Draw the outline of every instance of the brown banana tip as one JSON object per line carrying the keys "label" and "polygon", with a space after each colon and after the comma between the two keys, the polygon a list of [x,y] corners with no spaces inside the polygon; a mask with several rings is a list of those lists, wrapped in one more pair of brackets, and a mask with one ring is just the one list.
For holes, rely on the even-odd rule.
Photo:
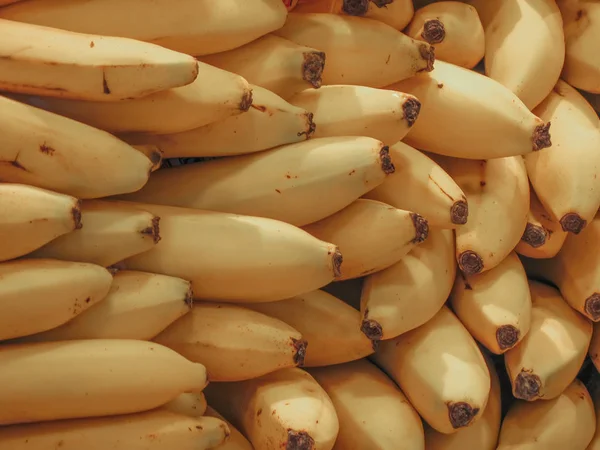
{"label": "brown banana tip", "polygon": [[305,135],[307,139],[311,138],[314,133],[316,129],[316,125],[313,120],[314,116],[314,114],[310,112],[306,112],[307,125],[307,129],[304,131],[296,133],[298,137]]}
{"label": "brown banana tip", "polygon": [[468,426],[473,420],[479,412],[480,408],[474,408],[469,404],[465,402],[451,402],[447,404],[449,417],[450,422],[453,428],[456,429]]}
{"label": "brown banana tip", "polygon": [[369,0],[343,0],[342,11],[346,14],[353,16],[363,16],[367,13],[369,5]]}
{"label": "brown banana tip", "polygon": [[383,332],[382,327],[377,321],[370,319],[363,319],[361,326],[361,330],[369,340],[373,341],[377,341],[381,340],[383,336]]}
{"label": "brown banana tip", "polygon": [[252,89],[249,89],[244,92],[241,101],[239,105],[239,109],[244,112],[248,111],[252,105],[253,103],[253,93]]}
{"label": "brown banana tip", "polygon": [[430,72],[434,69],[435,55],[435,51],[434,47],[429,44],[425,43],[421,43],[419,46],[419,51],[421,56],[427,63],[426,67],[419,71],[425,71]]}
{"label": "brown banana tip", "polygon": [[600,320],[600,293],[594,293],[585,300],[584,308],[587,315],[589,317],[595,322]]}
{"label": "brown banana tip", "polygon": [[394,0],[371,0],[378,8],[382,8],[394,2]]}
{"label": "brown banana tip", "polygon": [[74,225],[74,229],[77,230],[81,229],[83,227],[81,210],[82,202],[81,200],[77,200],[76,204],[75,205],[71,210],[71,214],[73,221]]}
{"label": "brown banana tip", "polygon": [[408,97],[402,106],[404,117],[410,127],[412,127],[416,121],[419,115],[421,107],[421,103],[417,98],[413,97]]}
{"label": "brown banana tip", "polygon": [[424,217],[420,215],[415,213],[410,214],[415,230],[415,237],[411,242],[415,244],[421,243],[425,241],[428,236],[429,228],[428,221]]}
{"label": "brown banana tip", "polygon": [[390,155],[388,146],[383,146],[380,151],[379,154],[382,169],[385,174],[391,174],[395,172],[395,167],[393,163]]}
{"label": "brown banana tip", "polygon": [[507,350],[515,346],[518,341],[520,336],[520,332],[517,328],[512,325],[503,325],[498,328],[496,332],[496,339],[499,346],[502,351]]}
{"label": "brown banana tip", "polygon": [[450,212],[451,223],[458,225],[463,225],[467,223],[469,211],[467,201],[463,200],[460,200],[453,203]]}
{"label": "brown banana tip", "polygon": [[111,266],[107,267],[107,269],[112,276],[116,275],[121,269],[118,267],[114,266]]}
{"label": "brown banana tip", "polygon": [[532,148],[534,152],[549,147],[552,145],[551,139],[551,135],[549,131],[551,126],[551,122],[547,123],[542,125],[537,126],[534,131],[532,136],[533,142]]}
{"label": "brown banana tip", "polygon": [[160,233],[160,217],[153,217],[151,222],[151,226],[145,228],[141,230],[141,234],[145,237],[146,236],[152,237],[154,244],[157,244],[161,240]]}
{"label": "brown banana tip", "polygon": [[191,287],[191,283],[184,299],[184,301],[189,308],[191,309],[193,308],[194,300],[194,295],[192,285]]}
{"label": "brown banana tip", "polygon": [[530,401],[540,397],[540,391],[542,384],[540,377],[532,373],[522,370],[517,376],[514,382],[514,396],[519,399]]}
{"label": "brown banana tip", "polygon": [[575,213],[567,213],[559,221],[564,232],[569,232],[575,234],[579,234],[583,230],[587,224],[587,221],[582,218],[579,214]]}
{"label": "brown banana tip", "polygon": [[322,81],[322,75],[325,65],[325,61],[326,57],[324,52],[319,52],[313,51],[304,53],[304,60],[302,68],[302,73],[303,79],[309,83],[315,88],[321,87]]}
{"label": "brown banana tip", "polygon": [[332,254],[332,264],[334,276],[334,278],[338,278],[341,277],[342,273],[341,268],[342,268],[343,260],[343,256],[338,247],[336,246],[334,251],[329,253]]}
{"label": "brown banana tip", "polygon": [[445,38],[445,29],[444,25],[440,20],[436,19],[426,20],[423,26],[423,30],[421,36],[424,40],[430,44],[437,44],[442,42]]}
{"label": "brown banana tip", "polygon": [[459,255],[458,260],[459,267],[464,274],[468,276],[474,275],[481,272],[483,270],[484,266],[482,258],[476,253],[472,251],[468,250],[463,252]]}
{"label": "brown banana tip", "polygon": [[287,441],[286,445],[285,450],[314,450],[316,445],[314,439],[305,431],[299,431],[288,429],[287,432]]}
{"label": "brown banana tip", "polygon": [[293,359],[295,364],[300,367],[304,365],[304,364],[308,343],[306,340],[291,338],[292,342],[292,347],[294,348],[294,352]]}
{"label": "brown banana tip", "polygon": [[525,230],[521,238],[521,240],[529,245],[533,248],[538,248],[544,245],[548,237],[548,232],[541,226],[528,223],[527,222]]}

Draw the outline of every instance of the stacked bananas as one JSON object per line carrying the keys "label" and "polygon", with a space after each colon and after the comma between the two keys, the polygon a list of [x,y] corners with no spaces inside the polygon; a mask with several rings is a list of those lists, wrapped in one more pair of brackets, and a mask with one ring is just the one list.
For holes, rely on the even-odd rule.
{"label": "stacked bananas", "polygon": [[0,450],[600,450],[600,429],[600,193],[600,0],[275,0],[0,0]]}

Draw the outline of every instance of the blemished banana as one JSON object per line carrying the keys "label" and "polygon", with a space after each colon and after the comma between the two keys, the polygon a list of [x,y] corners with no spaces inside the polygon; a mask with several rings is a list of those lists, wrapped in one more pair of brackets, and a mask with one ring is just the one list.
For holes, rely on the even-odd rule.
{"label": "blemished banana", "polygon": [[204,416],[207,410],[207,404],[205,396],[203,392],[197,393],[183,393],[169,402],[162,406],[162,408],[177,414],[182,414],[191,417],[199,417]]}
{"label": "blemished banana", "polygon": [[375,20],[351,16],[322,13],[289,13],[285,25],[273,33],[301,45],[322,50],[326,55],[326,62],[322,77],[323,85],[347,84],[379,88],[413,76],[419,72],[432,70],[435,57],[433,47],[425,42],[416,41],[390,26]]}
{"label": "blemished banana", "polygon": [[192,361],[200,362],[206,366],[209,379],[216,382],[239,381],[255,378],[270,372],[290,367],[303,366],[307,343],[299,331],[280,320],[238,305],[202,302],[195,305],[190,313],[180,318],[155,337],[154,341],[172,349]]}
{"label": "blemished banana", "polygon": [[452,292],[450,296],[450,303],[454,312],[474,338],[494,354],[501,354],[514,347],[523,339],[530,329],[532,302],[527,276],[524,268],[517,255],[513,252],[506,257],[499,265],[488,271],[468,277],[461,272],[457,274]]}
{"label": "blemished banana", "polygon": [[397,449],[400,442],[403,450],[425,450],[423,425],[419,416],[400,389],[379,369],[367,360],[363,359],[340,365],[312,369],[308,371],[327,393],[335,407],[339,422],[339,431],[334,450],[358,450],[369,449],[390,450]]}
{"label": "blemished banana", "polygon": [[485,30],[485,74],[508,88],[530,109],[535,108],[552,90],[559,78],[565,59],[565,39],[560,11],[553,0],[467,0],[477,9]]}
{"label": "blemished banana", "polygon": [[73,197],[34,187],[20,184],[0,183],[0,235],[2,242],[0,249],[0,261],[5,261],[19,257],[39,248],[56,238],[69,233],[82,227],[80,201]]}
{"label": "blemished banana", "polygon": [[386,269],[375,273],[365,278],[360,300],[360,308],[362,315],[362,330],[370,338],[374,340],[393,338],[420,326],[435,316],[446,301],[451,291],[456,272],[455,249],[454,236],[452,230],[431,229],[427,240],[413,249],[397,263]]}
{"label": "blemished banana", "polygon": [[436,58],[469,69],[475,67],[483,58],[485,51],[485,40],[483,27],[477,11],[473,6],[457,1],[445,1],[431,4],[417,10],[410,24],[406,30],[406,34],[415,39],[427,42],[435,47]]}
{"label": "blemished banana", "polygon": [[413,211],[425,217],[431,227],[444,228],[454,228],[467,223],[469,211],[466,197],[462,190],[450,176],[433,160],[419,151],[402,142],[398,142],[388,148],[396,170],[387,177],[382,184],[364,195],[365,198],[377,200],[403,210]]}
{"label": "blemished banana", "polygon": [[209,404],[217,410],[247,437],[255,449],[267,450],[290,449],[309,449],[332,450],[339,430],[339,424],[335,409],[327,394],[310,374],[299,368],[291,368],[277,371],[253,380],[233,383],[210,383],[205,392]]}
{"label": "blemished banana", "polygon": [[166,449],[189,450],[207,450],[215,448],[221,449],[220,444],[227,441],[230,430],[224,421],[211,417],[191,417],[159,409],[153,411],[107,417],[66,420],[53,422],[6,426],[0,428],[0,450],[44,450],[57,448],[61,450],[80,450],[84,448],[91,450],[107,449],[116,450],[159,450]]}
{"label": "blemished banana", "polygon": [[[472,159],[488,159],[527,154],[551,146],[550,126],[532,113],[527,108],[511,91],[496,81],[473,71],[442,61],[436,61],[435,69],[431,73],[421,74],[387,87],[414,95],[423,102],[418,119],[405,139],[406,143],[416,148],[444,155]],[[488,101],[482,102],[482,97]]]}
{"label": "blemished banana", "polygon": [[275,302],[247,304],[249,308],[282,321],[299,331],[308,344],[304,361],[304,367],[314,367],[338,364],[363,358],[374,352],[374,343],[360,331],[361,318],[359,312],[341,300],[321,289],[289,299]]}
{"label": "blemished banana", "polygon": [[169,0],[154,1],[150,4],[143,0],[95,0],[83,2],[76,0],[35,0],[31,2],[18,3],[4,8],[0,12],[0,17],[16,21],[37,24],[76,32],[125,37],[148,42],[195,56],[226,51],[241,46],[283,26],[287,15],[287,10],[281,0],[220,0],[217,4],[211,0],[183,0],[178,2],[176,9]]}
{"label": "blemished banana", "polygon": [[105,268],[92,264],[43,259],[37,260],[33,259],[4,262],[0,264],[0,340],[24,336],[47,330],[61,325],[72,319],[103,299],[109,291],[113,279],[111,273]]}
{"label": "blemished banana", "polygon": [[[378,349],[373,358],[374,362],[395,381],[424,420],[437,431],[448,434],[476,423],[481,416],[487,403],[490,390],[490,375],[484,359],[476,343],[458,319],[445,305],[433,318],[423,325],[394,339],[380,342]],[[443,362],[443,370],[436,369]]]}
{"label": "blemished banana", "polygon": [[198,74],[198,64],[193,57],[144,42],[123,38],[75,33],[42,26],[0,19],[0,69],[3,73],[0,89],[4,91],[67,98],[100,101],[112,101],[139,97],[163,90],[186,85],[192,82]]}
{"label": "blemished banana", "polygon": [[520,241],[527,224],[530,206],[530,190],[524,160],[519,156],[482,160],[465,160],[437,155],[431,155],[442,168],[450,175],[466,194],[469,201],[469,219],[466,224],[456,229],[456,256],[460,269],[467,275],[473,275],[494,268],[511,253]]}
{"label": "blemished banana", "polygon": [[216,450],[254,450],[254,449],[248,440],[229,422],[219,413],[214,409],[208,405],[205,415],[208,417],[213,417],[219,419],[223,421],[228,425],[230,433],[229,436],[225,442],[216,448]]}
{"label": "blemished banana", "polygon": [[0,181],[5,182],[22,183],[56,191],[80,198],[94,198],[130,192],[140,189],[147,182],[153,163],[146,156],[115,137],[105,132],[67,118],[0,96]]}
{"label": "blemished banana", "polygon": [[544,120],[552,123],[552,132],[553,146],[544,151],[526,155],[525,160],[530,181],[540,201],[553,220],[558,221],[564,231],[577,234],[593,219],[600,205],[600,120],[587,101],[573,88],[563,81],[559,81],[546,99],[533,112]]}
{"label": "blemished banana", "polygon": [[32,105],[112,133],[124,133],[135,132],[161,134],[182,132],[196,128],[246,112],[252,103],[252,92],[246,80],[239,75],[199,62],[198,67],[198,76],[195,81],[188,85],[158,92],[139,98],[129,99],[116,102],[75,100],[45,97],[15,97]]}
{"label": "blemished banana", "polygon": [[117,263],[131,256],[145,252],[154,247],[160,240],[160,218],[144,210],[131,205],[101,200],[87,200],[82,203],[81,210],[81,228],[55,239],[27,256],[29,258],[45,258],[92,263],[107,267]]}
{"label": "blemished banana", "polygon": [[159,407],[185,392],[201,392],[207,384],[205,367],[201,364],[191,362],[175,352],[156,343],[134,340],[102,339],[18,344],[0,346],[0,363],[3,368],[0,374],[2,385],[11,387],[0,390],[0,400],[4,406],[0,412],[0,423],[4,425],[72,418],[95,417],[140,412]]}
{"label": "blemished banana", "polygon": [[190,311],[192,295],[189,282],[178,278],[149,273],[123,270],[116,273],[109,291],[105,298],[97,304],[58,327],[20,339],[19,342],[53,341],[84,339],[127,339],[150,340],[178,319]]}
{"label": "blemished banana", "polygon": [[303,141],[313,136],[315,131],[315,125],[312,112],[289,103],[272,92],[255,85],[250,85],[252,92],[252,104],[247,112],[229,117],[185,132],[161,135],[143,134],[134,134],[121,136],[128,142],[135,144],[152,144],[160,148],[165,158],[183,157],[228,156],[257,152],[279,146]]}
{"label": "blemished banana", "polygon": [[276,219],[298,226],[303,226],[322,219],[339,211],[384,181],[387,175],[395,171],[387,146],[374,138],[349,136],[314,139],[279,147],[263,152],[220,159],[161,170],[154,174],[144,189],[118,198],[127,200],[224,212]]}
{"label": "blemished banana", "polygon": [[307,89],[291,98],[290,103],[312,112],[317,125],[313,138],[339,136],[366,136],[374,138],[391,145],[403,139],[417,120],[421,104],[414,96],[398,92],[361,86],[345,85],[322,86],[318,89]]}
{"label": "blemished banana", "polygon": [[302,228],[319,239],[337,245],[344,257],[344,270],[339,280],[362,277],[384,269],[394,264],[404,257],[410,250],[427,239],[429,231],[428,221],[418,214],[396,208],[378,201],[366,199],[358,199],[342,210],[324,219],[306,226]]}
{"label": "blemished banana", "polygon": [[503,422],[500,432],[497,450],[585,450],[592,439],[596,426],[596,420],[593,402],[584,384],[578,380],[574,380],[559,396],[551,400],[533,402],[517,401],[510,408]]}
{"label": "blemished banana", "polygon": [[131,146],[136,150],[145,155],[152,163],[151,172],[153,172],[161,168],[163,161],[163,153],[161,149],[157,146],[152,144],[135,144]]}
{"label": "blemished banana", "polygon": [[505,364],[512,385],[513,397],[531,402],[538,399],[550,400],[560,395],[575,378],[587,354],[593,331],[592,323],[569,307],[555,288],[536,281],[529,281],[532,304],[530,329],[519,344],[505,353]]}

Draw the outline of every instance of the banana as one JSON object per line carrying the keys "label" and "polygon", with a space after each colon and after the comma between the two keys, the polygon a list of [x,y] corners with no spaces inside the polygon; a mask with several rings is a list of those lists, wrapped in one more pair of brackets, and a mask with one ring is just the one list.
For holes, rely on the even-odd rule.
{"label": "banana", "polygon": [[145,252],[154,247],[160,240],[160,218],[148,212],[130,205],[100,200],[89,200],[82,203],[81,212],[81,218],[82,228],[68,234],[61,236],[28,255],[28,258],[47,258],[71,261],[88,262],[107,267],[117,263],[131,256]]}
{"label": "banana", "polygon": [[264,152],[221,159],[171,168],[156,172],[143,190],[119,198],[127,200],[209,210],[276,219],[298,226],[303,226],[322,219],[342,209],[384,181],[387,175],[395,171],[387,146],[373,138],[348,136],[316,139],[280,147]]}
{"label": "banana", "polygon": [[209,406],[206,411],[206,417],[213,417],[221,420],[226,423],[229,428],[230,433],[228,439],[222,444],[215,449],[218,450],[254,450],[252,446],[248,440],[230,423],[221,415],[215,410]]}
{"label": "banana", "polygon": [[390,339],[420,326],[435,316],[446,301],[451,291],[456,272],[454,235],[451,230],[431,229],[427,240],[416,247],[397,263],[386,269],[366,277],[362,290],[360,301],[360,308],[363,320],[361,328],[366,335],[373,340]]}
{"label": "banana", "polygon": [[466,276],[461,272],[457,275],[450,298],[450,303],[454,312],[474,338],[494,354],[501,354],[514,347],[523,339],[530,329],[532,302],[527,276],[524,268],[517,255],[513,251],[498,266],[486,272],[470,276]]}
{"label": "banana", "polygon": [[230,430],[226,423],[213,417],[192,417],[161,410],[140,413],[105,417],[10,426],[0,427],[0,450],[44,450],[56,448],[62,450],[80,450],[84,448],[91,450],[101,449],[122,450],[161,450],[167,448],[181,450],[206,450],[215,448],[227,440]]}
{"label": "banana", "polygon": [[203,365],[191,362],[169,349],[152,342],[112,339],[97,339],[54,342],[32,343],[0,346],[0,365],[4,368],[0,373],[1,384],[9,387],[0,391],[0,400],[4,406],[0,412],[0,425],[37,422],[61,419],[105,416],[145,411],[161,406],[184,392],[198,392],[203,390],[206,384],[206,371]]}
{"label": "banana", "polygon": [[0,249],[0,261],[6,261],[26,254],[40,247],[56,238],[67,234],[82,227],[80,201],[73,197],[26,185],[3,183],[0,186],[0,235],[2,239],[2,245]]}
{"label": "banana", "polygon": [[364,195],[365,198],[377,200],[403,210],[413,211],[425,217],[430,226],[440,228],[454,228],[467,223],[469,211],[466,197],[462,190],[450,176],[432,159],[415,149],[402,142],[398,142],[389,148],[390,154],[396,169],[394,173],[390,174],[382,184]]}
{"label": "banana", "polygon": [[433,318],[423,325],[394,339],[381,342],[377,351],[373,357],[374,362],[395,381],[424,420],[433,428],[439,432],[449,434],[476,423],[481,416],[487,403],[490,390],[490,375],[484,359],[476,343],[453,313],[445,305]]}
{"label": "banana", "polygon": [[366,357],[374,352],[374,343],[360,331],[360,316],[359,312],[341,300],[322,290],[318,290],[289,299],[275,302],[247,304],[248,308],[258,312],[282,321],[299,331],[308,344],[303,364],[304,367],[317,367],[343,363]]}
{"label": "banana", "polygon": [[500,430],[498,450],[585,450],[592,439],[596,426],[596,418],[591,397],[584,384],[578,380],[574,380],[559,396],[551,400],[534,402],[517,401],[510,408]]}
{"label": "banana", "polygon": [[545,151],[526,155],[525,160],[530,181],[540,201],[553,220],[558,221],[564,231],[577,234],[592,220],[600,206],[600,120],[587,101],[573,88],[560,80],[550,94],[533,112],[544,120],[552,122],[553,146]]}
{"label": "banana", "polygon": [[431,73],[419,75],[389,86],[388,89],[409,93],[420,99],[423,103],[418,120],[405,140],[406,143],[416,148],[444,155],[472,159],[488,159],[527,154],[551,146],[550,125],[531,113],[527,108],[511,91],[496,81],[473,71],[438,60],[435,68]]}
{"label": "banana", "polygon": [[220,0],[216,3],[211,0],[180,0],[175,9],[170,0],[158,0],[149,4],[144,0],[94,0],[83,2],[76,0],[35,0],[5,7],[0,12],[1,18],[47,26],[76,32],[125,37],[148,42],[195,56],[226,51],[239,47],[283,26],[287,15],[287,11],[281,0]]}
{"label": "banana", "polygon": [[358,199],[342,210],[324,219],[306,226],[302,228],[319,239],[337,245],[344,256],[344,271],[339,280],[361,277],[384,269],[394,264],[404,257],[410,250],[427,239],[429,229],[427,220],[415,213],[398,209],[381,202],[365,199]]}
{"label": "banana", "polygon": [[206,366],[209,379],[216,382],[227,381],[239,381],[255,378],[276,370],[303,365],[307,344],[300,332],[282,321],[241,306],[204,302],[195,305],[190,313],[180,318],[155,337],[153,341],[172,349],[192,361],[201,362]]}
{"label": "banana", "polygon": [[30,335],[62,325],[103,299],[109,291],[112,281],[112,275],[107,269],[93,264],[70,262],[46,259],[38,260],[19,260],[0,263],[0,340]]}
{"label": "banana", "polygon": [[198,64],[193,57],[152,44],[124,38],[75,33],[42,26],[0,19],[0,69],[3,75],[0,81],[0,89],[4,91],[84,100],[111,101],[140,97],[167,89],[186,85],[194,81],[198,74]]}
{"label": "banana", "polygon": [[255,85],[251,85],[252,95],[252,104],[247,112],[229,117],[191,130],[173,134],[157,135],[140,133],[120,136],[131,144],[156,145],[163,153],[165,158],[183,157],[228,156],[257,152],[279,146],[303,141],[312,137],[315,131],[315,125],[313,121],[313,113],[305,109],[294,106],[272,92]]}
{"label": "banana", "polygon": [[518,345],[505,353],[505,365],[511,381],[514,397],[528,401],[540,399],[549,400],[558,397],[575,378],[587,354],[593,330],[591,322],[570,308],[555,288],[536,281],[530,281],[532,305],[530,331]]}
{"label": "banana", "polygon": [[406,30],[406,34],[414,39],[426,41],[435,47],[436,58],[456,65],[470,69],[476,66],[483,58],[485,51],[485,39],[483,27],[477,11],[473,6],[457,1],[443,1],[426,6],[416,11],[411,23]]}
{"label": "banana", "polygon": [[306,89],[290,99],[290,103],[312,112],[317,125],[313,138],[340,136],[368,136],[382,141],[387,144],[393,144],[404,138],[418,118],[421,104],[414,96],[382,89],[378,89],[361,86],[343,85],[324,86],[319,89]]}
{"label": "banana", "polygon": [[435,57],[433,47],[426,43],[414,40],[388,25],[375,20],[344,15],[321,13],[310,13],[302,14],[294,12],[289,14],[285,25],[273,33],[301,45],[322,50],[328,57],[322,76],[322,84],[327,85],[345,84],[379,88],[413,76],[419,72],[432,70]]}
{"label": "banana", "polygon": [[152,163],[151,172],[155,172],[156,170],[160,169],[163,163],[163,153],[161,149],[157,146],[152,144],[136,144],[132,146],[133,148],[146,156]]}
{"label": "banana", "polygon": [[163,406],[162,408],[177,414],[182,414],[191,417],[199,417],[204,416],[207,410],[207,404],[205,396],[203,392],[197,393],[183,393]]}
{"label": "banana", "polygon": [[388,450],[397,449],[399,444],[403,450],[425,450],[423,425],[419,416],[398,387],[380,370],[366,359],[343,364],[309,370],[310,373],[328,394],[336,410],[339,422],[339,431],[334,450],[357,450],[370,449]]}
{"label": "banana", "polygon": [[335,409],[328,395],[311,375],[299,368],[290,368],[274,372],[256,379],[234,383],[211,383],[205,392],[209,404],[215,408],[248,438],[255,449],[266,450],[290,449],[307,450],[311,449],[332,450],[340,427]]}
{"label": "banana", "polygon": [[183,132],[196,128],[246,112],[252,103],[252,92],[246,80],[239,75],[199,62],[198,67],[198,76],[194,82],[185,86],[161,91],[139,98],[129,99],[117,102],[76,100],[45,97],[14,97],[29,104],[112,133],[127,133],[134,132],[160,134]]}

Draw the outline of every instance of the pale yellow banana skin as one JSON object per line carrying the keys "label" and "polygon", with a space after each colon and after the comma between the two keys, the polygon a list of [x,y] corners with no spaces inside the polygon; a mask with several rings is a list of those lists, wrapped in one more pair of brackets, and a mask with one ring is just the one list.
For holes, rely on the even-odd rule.
{"label": "pale yellow banana skin", "polygon": [[302,14],[293,12],[289,14],[285,25],[273,33],[299,44],[326,52],[326,62],[322,77],[323,85],[346,84],[379,88],[413,76],[418,72],[431,70],[434,58],[432,48],[429,44],[411,39],[392,27],[376,20],[344,15],[313,13]]}
{"label": "pale yellow banana skin", "polygon": [[173,351],[158,344],[144,341],[97,339],[8,345],[0,346],[0,363],[3,369],[0,375],[0,383],[11,388],[0,392],[0,400],[4,406],[0,412],[0,423],[4,425],[74,418],[105,416],[145,411],[161,406],[184,392],[201,392],[206,385],[206,370],[202,364],[193,363]]}
{"label": "pale yellow banana skin", "polygon": [[46,450],[56,448],[62,450],[107,450],[161,450],[166,449],[189,450],[206,450],[215,448],[227,440],[230,430],[224,421],[211,417],[189,417],[160,409],[148,412],[115,416],[9,426],[0,428],[0,448],[8,450]]}
{"label": "pale yellow banana skin", "polygon": [[57,238],[29,255],[30,258],[47,258],[94,263],[106,267],[113,265],[131,256],[145,252],[154,247],[160,240],[160,218],[148,212],[130,205],[100,200],[87,200],[81,206],[82,228],[73,232]]}
{"label": "pale yellow banana skin", "polygon": [[112,281],[112,274],[103,267],[91,264],[44,259],[25,259],[0,263],[0,340],[25,336],[44,331],[61,325],[72,319],[103,299],[109,291]]}
{"label": "pale yellow banana skin", "polygon": [[532,304],[530,291],[526,273],[517,255],[513,252],[506,257],[499,265],[489,271],[466,277],[461,271],[457,275],[450,298],[450,303],[454,312],[471,334],[478,341],[494,354],[502,354],[514,347],[526,336],[530,329]]}
{"label": "pale yellow banana skin", "polygon": [[345,364],[308,370],[327,393],[331,399],[336,410],[339,421],[340,430],[333,450],[363,450],[368,448],[382,450],[396,450],[400,444],[403,450],[425,450],[423,425],[419,416],[400,389],[385,374],[369,361],[364,359]]}
{"label": "pale yellow banana skin", "polygon": [[512,384],[513,396],[530,402],[538,399],[548,400],[558,397],[575,378],[587,354],[592,336],[593,327],[590,321],[569,307],[555,288],[536,281],[529,281],[532,303],[530,331],[518,345],[505,353],[505,365]]}
{"label": "pale yellow banana skin", "polygon": [[164,405],[162,408],[174,413],[185,415],[191,417],[200,417],[205,415],[207,411],[207,404],[205,396],[203,392],[197,393],[185,393],[181,394],[177,397]]}
{"label": "pale yellow banana skin", "polygon": [[382,271],[372,274],[365,279],[360,300],[360,308],[363,320],[362,328],[370,335],[384,340],[393,338],[421,326],[435,316],[446,301],[454,283],[456,271],[454,236],[452,230],[431,229],[427,240],[415,248],[397,263]]}
{"label": "pale yellow banana skin", "polygon": [[134,143],[154,144],[159,147],[165,158],[182,157],[227,156],[258,152],[282,145],[304,141],[312,136],[315,130],[313,119],[313,113],[289,103],[274,93],[255,85],[250,85],[253,100],[249,110],[243,114],[239,114],[181,133],[159,135],[143,134],[134,134],[122,136],[127,142]]}
{"label": "pale yellow banana skin", "polygon": [[487,404],[491,386],[490,375],[484,359],[476,343],[458,319],[445,305],[434,317],[422,326],[391,340],[382,341],[373,359],[399,386],[423,419],[438,432],[449,434],[476,423],[480,418]]}
{"label": "pale yellow banana skin", "polygon": [[364,195],[365,198],[381,201],[397,208],[415,212],[425,217],[430,226],[440,228],[455,228],[468,222],[468,203],[464,193],[452,178],[434,161],[424,154],[402,142],[398,142],[390,147],[390,154],[395,164],[396,171],[389,175],[382,184]]}
{"label": "pale yellow banana skin", "polygon": [[566,390],[555,399],[547,401],[528,402],[518,401],[512,405],[502,424],[497,450],[585,450],[593,437],[596,426],[596,418],[591,397],[584,384],[576,380],[568,386]]}
{"label": "pale yellow banana skin", "polygon": [[216,448],[216,450],[254,450],[254,449],[248,440],[230,423],[220,414],[215,410],[212,407],[208,406],[205,415],[208,417],[213,417],[221,420],[226,423],[229,428],[230,433],[229,436],[225,442]]}
{"label": "pale yellow banana skin", "polygon": [[383,182],[388,174],[395,170],[387,149],[382,142],[368,137],[356,137],[350,136],[315,139],[279,147],[263,152],[208,161],[201,164],[191,164],[163,170],[156,172],[143,190],[119,198],[126,200],[216,211],[275,219],[300,227],[334,214]]}
{"label": "pale yellow banana skin", "polygon": [[39,248],[56,238],[81,228],[81,210],[79,200],[73,197],[26,185],[4,183],[0,185],[0,235],[2,242],[0,249],[0,261],[4,261],[25,255]]}
{"label": "pale yellow banana skin", "polygon": [[315,367],[333,365],[364,358],[374,352],[374,343],[360,331],[361,320],[359,312],[341,300],[321,289],[289,299],[275,302],[247,304],[249,308],[282,321],[299,331],[308,344],[304,361],[304,367]]}
{"label": "pale yellow banana skin", "polygon": [[[216,3],[211,0],[187,0],[179,1],[175,9],[169,0],[162,0],[149,4],[143,0],[95,0],[90,2],[51,0],[35,1],[8,6],[0,12],[0,17],[21,22],[33,23],[77,32],[126,37],[149,42],[174,50],[196,56],[230,50],[245,44],[283,26],[287,15],[287,11],[281,0],[221,0]],[[203,26],[197,25],[200,19]]]}
{"label": "pale yellow banana skin", "polygon": [[[404,142],[416,148],[444,155],[477,160],[522,155],[549,146],[549,136],[543,121],[528,110],[526,106],[508,89],[497,82],[476,72],[438,60],[435,64],[435,69],[430,73],[425,73],[391,85],[387,88],[415,95],[422,103],[419,118]],[[487,98],[488,102],[482,102],[481,98]]]}
{"label": "pale yellow banana skin", "polygon": [[281,370],[252,380],[234,383],[212,383],[205,392],[209,404],[216,409],[247,437],[255,449],[272,450],[303,448],[329,450],[333,448],[339,429],[339,423],[334,406],[327,394],[310,374],[298,368]]}

